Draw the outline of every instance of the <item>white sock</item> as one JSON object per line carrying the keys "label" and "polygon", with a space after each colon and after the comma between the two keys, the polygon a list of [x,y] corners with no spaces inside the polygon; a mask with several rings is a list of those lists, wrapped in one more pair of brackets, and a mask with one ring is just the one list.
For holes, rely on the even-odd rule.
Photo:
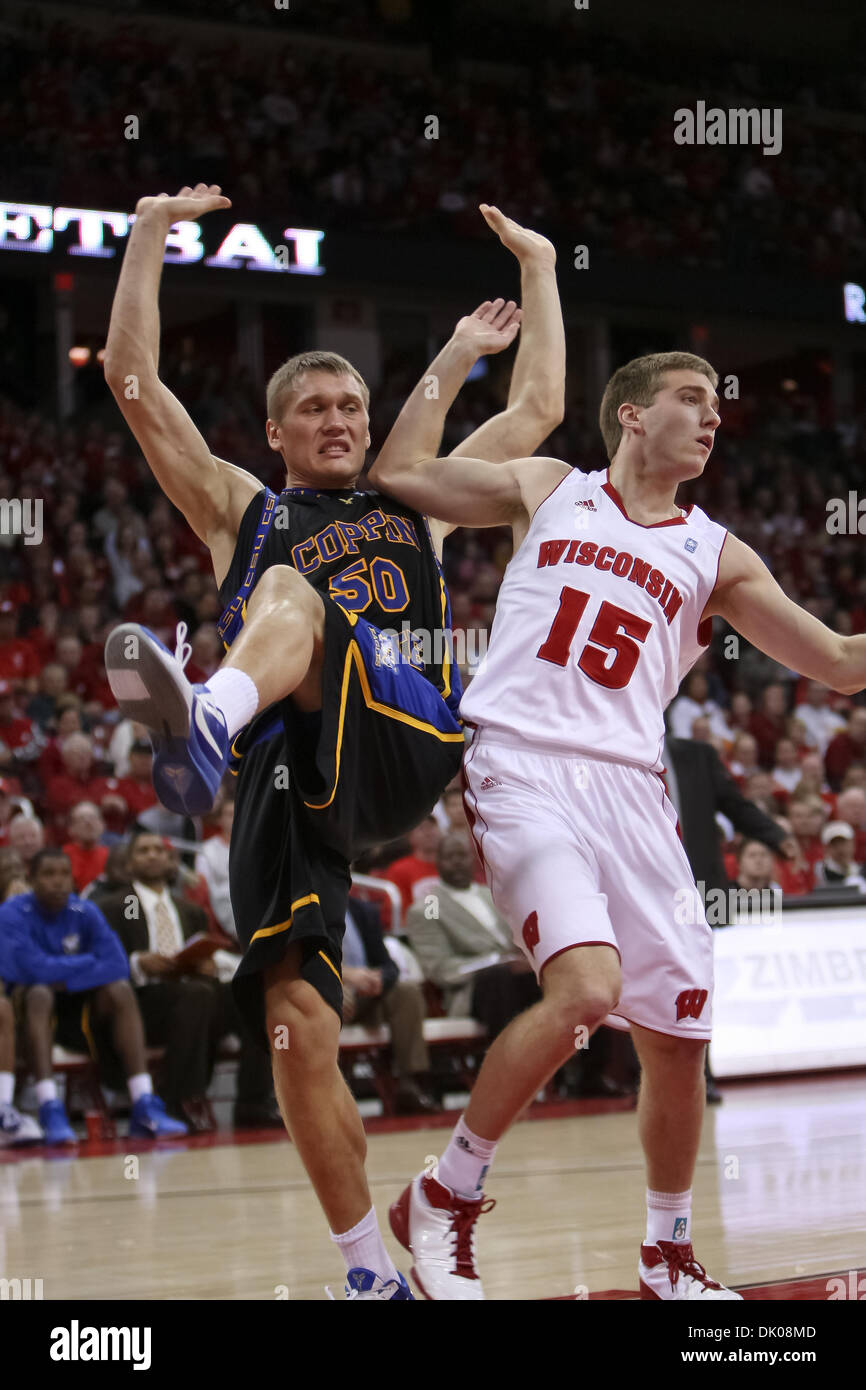
{"label": "white sock", "polygon": [[655,1245],[660,1240],[682,1242],[689,1242],[691,1238],[691,1218],[692,1196],[691,1189],[677,1194],[657,1192],[647,1189],[647,1231],[646,1244]]}
{"label": "white sock", "polygon": [[153,1089],[151,1077],[149,1073],[145,1072],[144,1073],[136,1074],[127,1078],[127,1084],[131,1100],[134,1104],[143,1096],[152,1094]]}
{"label": "white sock", "polygon": [[58,1100],[57,1087],[53,1079],[49,1079],[36,1082],[35,1089],[38,1103],[41,1105],[48,1101]]}
{"label": "white sock", "polygon": [[0,1105],[7,1105],[11,1104],[14,1096],[15,1078],[14,1073],[10,1072],[0,1072]]}
{"label": "white sock", "polygon": [[484,1180],[496,1152],[497,1142],[486,1140],[477,1136],[470,1131],[461,1117],[454,1130],[450,1141],[438,1165],[437,1180],[450,1189],[459,1197],[465,1200],[475,1200],[482,1195]]}
{"label": "white sock", "polygon": [[392,1279],[399,1280],[398,1272],[386,1251],[378,1225],[375,1208],[371,1207],[366,1216],[351,1229],[341,1234],[330,1233],[330,1237],[340,1248],[346,1264],[347,1271],[357,1268],[363,1268],[373,1272],[385,1281]]}
{"label": "white sock", "polygon": [[247,724],[257,711],[259,702],[259,694],[253,681],[245,672],[233,667],[222,667],[206,682],[206,688],[225,719],[228,733],[230,739]]}

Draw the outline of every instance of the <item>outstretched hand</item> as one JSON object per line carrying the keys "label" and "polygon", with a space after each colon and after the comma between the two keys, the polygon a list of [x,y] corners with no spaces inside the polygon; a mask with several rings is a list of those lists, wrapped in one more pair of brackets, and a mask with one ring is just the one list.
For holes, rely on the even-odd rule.
{"label": "outstretched hand", "polygon": [[528,260],[537,259],[555,266],[556,252],[552,243],[540,234],[524,227],[512,219],[506,216],[495,206],[482,203],[478,206],[486,222],[497,235],[504,246],[514,254],[521,263]]}
{"label": "outstretched hand", "polygon": [[177,195],[171,196],[164,193],[154,196],[145,196],[138,201],[135,211],[136,218],[140,218],[146,214],[156,213],[165,219],[169,226],[179,221],[195,220],[207,212],[231,207],[231,201],[221,193],[220,186],[200,183],[194,187],[184,186]]}
{"label": "outstretched hand", "polygon": [[503,350],[512,343],[520,327],[522,312],[513,301],[500,299],[485,301],[471,314],[461,319],[455,328],[453,337],[469,345],[476,356],[495,354]]}

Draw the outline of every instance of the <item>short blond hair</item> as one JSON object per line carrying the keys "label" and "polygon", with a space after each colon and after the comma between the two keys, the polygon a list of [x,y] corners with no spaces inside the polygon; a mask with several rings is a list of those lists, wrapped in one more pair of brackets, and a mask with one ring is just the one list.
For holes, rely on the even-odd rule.
{"label": "short blond hair", "polygon": [[335,376],[348,375],[354,378],[359,385],[366,409],[369,411],[370,394],[369,389],[360,373],[349,361],[340,355],[332,352],[313,350],[296,355],[284,362],[271,376],[266,389],[267,416],[278,423],[285,408],[287,399],[296,386],[299,376],[308,371],[326,371]]}
{"label": "short blond hair", "polygon": [[612,461],[622,440],[622,427],[618,419],[618,411],[621,404],[628,403],[646,407],[652,404],[658,391],[663,388],[665,374],[670,371],[691,370],[706,375],[715,390],[719,375],[707,361],[693,354],[684,352],[666,352],[645,355],[634,359],[618,369],[610,379],[605,389],[600,408],[599,423],[608,457]]}

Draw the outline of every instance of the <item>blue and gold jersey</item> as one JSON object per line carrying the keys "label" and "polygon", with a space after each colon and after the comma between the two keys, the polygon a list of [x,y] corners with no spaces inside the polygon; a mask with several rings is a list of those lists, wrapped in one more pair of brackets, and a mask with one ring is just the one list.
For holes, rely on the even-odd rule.
{"label": "blue and gold jersey", "polygon": [[462,691],[459,672],[452,660],[450,603],[426,519],[392,498],[373,492],[288,488],[278,495],[265,488],[250,501],[242,520],[232,562],[219,591],[225,608],[218,628],[227,650],[245,621],[246,603],[262,573],[272,565],[291,565],[320,592],[328,595],[345,611],[363,618],[383,633],[381,656],[383,665],[406,660],[432,682],[456,717]]}

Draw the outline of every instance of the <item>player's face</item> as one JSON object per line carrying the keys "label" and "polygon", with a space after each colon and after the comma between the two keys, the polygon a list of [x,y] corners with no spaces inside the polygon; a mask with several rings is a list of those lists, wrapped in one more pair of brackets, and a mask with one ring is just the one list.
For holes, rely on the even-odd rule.
{"label": "player's face", "polygon": [[369,441],[369,417],[360,388],[355,378],[347,374],[338,376],[324,371],[309,371],[301,375],[287,400],[279,424],[269,421],[268,428],[270,444],[282,453],[286,465],[289,485],[338,488],[351,487],[361,473]]}
{"label": "player's face", "polygon": [[699,476],[703,471],[713,446],[715,432],[719,425],[718,398],[708,378],[695,371],[682,370],[666,372],[663,385],[651,406],[638,408],[644,457],[650,465],[680,481]]}

